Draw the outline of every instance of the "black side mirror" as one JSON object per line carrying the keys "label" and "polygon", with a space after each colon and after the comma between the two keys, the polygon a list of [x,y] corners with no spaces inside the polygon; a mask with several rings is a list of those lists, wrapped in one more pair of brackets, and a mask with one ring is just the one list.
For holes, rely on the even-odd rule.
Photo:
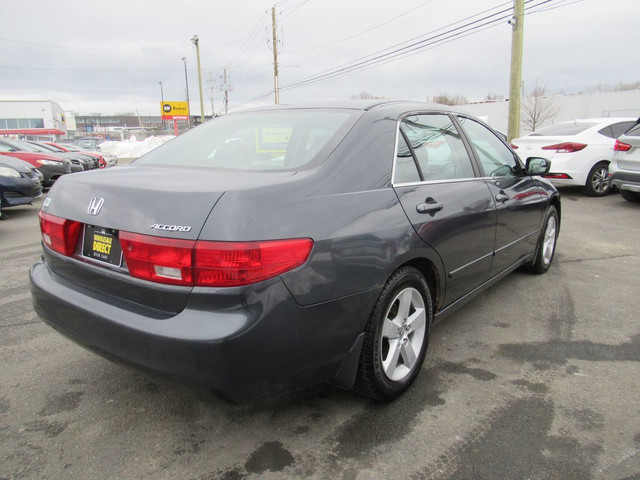
{"label": "black side mirror", "polygon": [[526,173],[529,175],[536,175],[543,176],[549,173],[551,166],[550,160],[544,158],[538,157],[530,157],[526,159]]}

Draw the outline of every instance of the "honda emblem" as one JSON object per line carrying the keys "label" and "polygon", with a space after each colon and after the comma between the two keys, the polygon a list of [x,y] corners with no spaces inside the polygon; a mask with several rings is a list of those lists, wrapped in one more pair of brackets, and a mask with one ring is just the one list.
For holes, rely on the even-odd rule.
{"label": "honda emblem", "polygon": [[98,215],[104,203],[104,199],[100,197],[94,197],[91,201],[87,210],[89,214],[94,216]]}

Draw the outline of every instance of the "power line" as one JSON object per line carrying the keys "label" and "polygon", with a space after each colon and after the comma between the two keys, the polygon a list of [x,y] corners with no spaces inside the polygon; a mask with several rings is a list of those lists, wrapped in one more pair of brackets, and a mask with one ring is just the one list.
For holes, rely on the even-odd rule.
{"label": "power line", "polygon": [[[511,17],[512,8],[506,8],[435,35],[432,34],[451,26],[456,25],[511,3],[507,2],[448,25],[433,31],[360,58],[305,79],[281,86],[282,90],[302,87],[324,82],[380,64],[395,60],[416,51],[434,47],[492,27]],[[539,7],[555,0],[544,0],[537,4],[528,6],[529,13],[533,13],[532,9]],[[531,4],[534,0],[528,0],[524,3]],[[425,35],[431,35],[424,39]]]}
{"label": "power line", "polygon": [[337,45],[344,42],[361,36],[373,31],[390,23],[398,19],[411,13],[427,4],[432,2],[434,0],[427,0],[421,4],[389,20],[374,26],[370,28],[355,34],[336,41],[314,47],[309,48],[301,50],[294,51],[289,53],[301,53],[321,49],[330,46]]}
{"label": "power line", "polygon": [[[89,51],[103,51],[107,52],[111,51],[115,52],[132,51],[149,51],[172,50],[185,49],[189,48],[188,45],[177,45],[158,47],[131,47],[123,48],[89,47],[66,45],[60,45],[35,42],[29,42],[4,38],[0,38],[0,41],[10,43],[31,46],[62,49]],[[204,48],[217,48],[235,45],[245,41],[253,36],[251,35],[235,41],[222,44],[210,45],[203,45]]]}
{"label": "power line", "polygon": [[[497,9],[512,4],[508,1],[498,5],[469,16],[457,21],[431,31],[409,39],[363,57],[360,58],[362,59],[382,53],[393,48],[396,48],[419,40],[451,27],[480,16]],[[512,10],[508,8],[496,13],[506,12]]]}
{"label": "power line", "polygon": [[[224,64],[231,67],[235,61],[245,53],[252,46],[254,41],[257,39],[263,40],[260,37],[260,30],[264,23],[266,25],[266,11],[260,14],[257,22],[251,31],[250,35],[246,37],[245,41],[241,47],[235,55],[227,62]],[[245,63],[255,51],[257,47],[254,46],[248,55],[247,55],[242,63]]]}
{"label": "power line", "polygon": [[[300,86],[312,83],[316,83],[320,80],[329,79],[342,74],[350,73],[363,67],[379,63],[390,58],[396,58],[412,51],[426,47],[445,39],[456,32],[477,28],[476,23],[481,27],[487,24],[480,24],[487,19],[490,23],[507,19],[511,16],[506,13],[512,9],[505,9],[500,11],[435,35],[432,34],[439,31],[445,27],[429,32],[427,38],[423,38],[425,35],[397,44],[387,48],[352,61],[306,79],[283,86],[282,89]],[[463,21],[467,20],[476,16],[466,17]],[[462,22],[459,21],[447,26],[455,25]],[[422,39],[418,41],[414,41],[418,38]]]}
{"label": "power line", "polygon": [[[288,13],[287,14],[281,17],[280,21],[284,20],[286,18],[292,14],[301,7],[307,3],[312,0],[303,0],[301,3],[295,6],[288,9]],[[281,16],[284,12],[287,12],[287,8],[281,12],[280,11]]]}
{"label": "power line", "polygon": [[549,6],[545,8],[537,10],[537,11],[531,13],[538,13],[550,11],[577,3],[580,3],[586,0],[575,0],[571,1],[567,0],[560,0],[558,4],[553,6]]}

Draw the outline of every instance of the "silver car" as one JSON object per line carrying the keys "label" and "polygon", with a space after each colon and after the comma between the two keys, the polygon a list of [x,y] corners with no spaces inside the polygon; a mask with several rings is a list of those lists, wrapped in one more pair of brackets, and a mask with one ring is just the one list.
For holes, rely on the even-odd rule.
{"label": "silver car", "polygon": [[640,202],[640,122],[624,134],[619,137],[615,143],[613,160],[609,167],[610,181],[612,186],[617,187],[623,198],[629,201],[636,202]]}

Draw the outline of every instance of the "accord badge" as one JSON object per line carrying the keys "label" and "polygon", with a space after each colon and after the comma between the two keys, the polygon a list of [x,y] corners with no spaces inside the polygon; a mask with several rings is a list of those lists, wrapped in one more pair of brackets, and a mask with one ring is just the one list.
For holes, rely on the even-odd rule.
{"label": "accord badge", "polygon": [[171,225],[159,224],[154,224],[149,228],[154,229],[168,231],[183,232],[187,232],[191,231],[192,227],[190,226]]}

